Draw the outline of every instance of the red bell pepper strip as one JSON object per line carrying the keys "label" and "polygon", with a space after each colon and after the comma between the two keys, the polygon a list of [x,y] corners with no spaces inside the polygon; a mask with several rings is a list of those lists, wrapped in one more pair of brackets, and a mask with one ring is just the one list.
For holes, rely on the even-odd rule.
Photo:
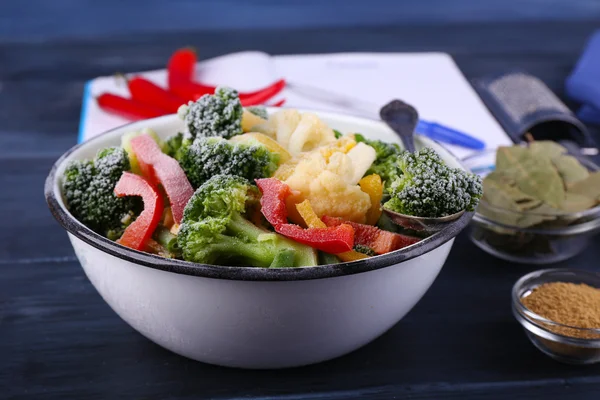
{"label": "red bell pepper strip", "polygon": [[275,228],[277,232],[293,240],[310,246],[328,253],[343,253],[352,250],[354,241],[354,230],[349,224],[343,224],[338,226],[325,228],[310,228],[304,229],[298,225],[286,223]]}
{"label": "red bell pepper strip", "polygon": [[163,199],[159,192],[147,180],[140,176],[129,172],[124,172],[114,188],[114,192],[117,197],[130,196],[141,196],[144,204],[144,208],[140,215],[125,230],[121,238],[116,241],[124,246],[137,250],[145,250],[146,246],[162,217],[163,207]]}
{"label": "red bell pepper strip", "polygon": [[240,93],[239,96],[242,106],[246,106],[259,105],[264,103],[279,93],[286,87],[286,82],[283,78],[274,83],[264,88],[257,91],[245,93]]}
{"label": "red bell pepper strip", "polygon": [[374,226],[347,221],[335,217],[323,216],[321,219],[328,227],[339,226],[343,224],[347,224],[353,227],[355,232],[355,243],[369,247],[377,254],[383,254],[400,249],[418,242],[422,239],[399,234],[380,229]]}
{"label": "red bell pepper strip", "polygon": [[277,102],[271,105],[273,107],[280,107],[284,105],[286,101],[286,99],[282,99]]}
{"label": "red bell pepper strip", "polygon": [[291,193],[289,186],[283,182],[273,178],[264,178],[255,180],[257,185],[262,193],[261,202],[261,211],[269,223],[275,227],[288,223],[287,217],[288,215],[285,200]]}
{"label": "red bell pepper strip", "polygon": [[169,113],[157,107],[141,103],[137,101],[109,93],[104,93],[96,98],[96,100],[100,108],[107,112],[118,115],[130,120],[140,120],[152,118],[167,114]]}
{"label": "red bell pepper strip", "polygon": [[354,230],[349,224],[341,224],[338,226],[327,228],[311,228],[305,229],[297,225],[288,223],[287,218],[287,211],[285,203],[285,199],[292,193],[288,185],[274,178],[256,179],[257,185],[262,192],[261,203],[261,211],[267,220],[275,229],[275,231],[298,242],[305,244],[317,249],[330,253],[340,253],[348,251],[353,248],[354,240]]}
{"label": "red bell pepper strip", "polygon": [[135,101],[159,108],[169,113],[176,113],[181,105],[187,103],[186,99],[166,90],[152,82],[140,76],[137,76],[127,80],[128,87],[132,98]]}
{"label": "red bell pepper strip", "polygon": [[151,181],[159,181],[162,185],[169,199],[174,220],[176,224],[180,224],[183,217],[183,213],[185,206],[193,194],[194,191],[179,163],[174,159],[163,153],[158,145],[152,137],[148,135],[141,135],[131,139],[131,146],[132,150],[136,156],[143,174]]}

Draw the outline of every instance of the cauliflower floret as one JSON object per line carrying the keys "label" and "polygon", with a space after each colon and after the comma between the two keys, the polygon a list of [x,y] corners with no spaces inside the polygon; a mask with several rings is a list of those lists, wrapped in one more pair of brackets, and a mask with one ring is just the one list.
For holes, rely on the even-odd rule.
{"label": "cauliflower floret", "polygon": [[294,206],[308,198],[316,214],[320,217],[324,215],[341,218],[360,223],[365,223],[367,212],[371,206],[370,196],[361,190],[359,185],[347,183],[354,175],[354,169],[348,156],[340,152],[334,153],[327,161],[321,152],[315,151],[310,153],[299,162],[291,175],[284,181],[291,187],[293,194],[287,200],[288,217],[293,222],[301,224],[302,220]]}
{"label": "cauliflower floret", "polygon": [[310,113],[304,113],[296,127],[289,138],[288,151],[292,154],[298,154],[302,152],[310,151],[318,147],[323,146],[336,141],[335,135],[332,129],[327,126],[317,115]]}

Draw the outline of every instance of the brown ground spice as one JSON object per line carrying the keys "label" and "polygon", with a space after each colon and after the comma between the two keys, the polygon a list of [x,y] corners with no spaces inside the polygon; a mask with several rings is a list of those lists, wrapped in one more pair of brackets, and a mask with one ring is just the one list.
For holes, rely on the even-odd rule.
{"label": "brown ground spice", "polygon": [[[585,284],[578,284],[562,282],[554,282],[541,285],[533,290],[529,295],[521,299],[523,305],[538,315],[555,322],[580,328],[593,328],[600,329],[600,290]],[[548,329],[557,333],[574,337],[600,339],[600,335],[592,332],[583,332],[573,329],[552,326],[548,326]]]}

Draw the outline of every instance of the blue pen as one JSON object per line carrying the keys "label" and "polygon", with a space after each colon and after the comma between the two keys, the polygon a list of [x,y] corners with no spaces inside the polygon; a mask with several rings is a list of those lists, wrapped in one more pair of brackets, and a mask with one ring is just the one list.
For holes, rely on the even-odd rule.
{"label": "blue pen", "polygon": [[437,123],[420,120],[419,121],[416,128],[416,132],[437,141],[472,149],[481,150],[485,148],[485,143],[471,136],[451,128],[441,125]]}
{"label": "blue pen", "polygon": [[[358,113],[373,118],[377,114],[365,110],[379,110],[379,105],[357,98],[337,93],[324,89],[287,81],[287,88],[296,92],[296,94],[322,102],[332,103],[340,107],[353,109]],[[451,128],[441,125],[437,123],[420,120],[417,125],[416,132],[440,142],[477,150],[485,149],[485,143],[471,136]]]}

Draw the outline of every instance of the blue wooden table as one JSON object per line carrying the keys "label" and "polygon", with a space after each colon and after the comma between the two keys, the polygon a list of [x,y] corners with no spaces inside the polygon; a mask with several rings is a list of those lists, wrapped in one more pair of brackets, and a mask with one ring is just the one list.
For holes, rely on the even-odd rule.
{"label": "blue wooden table", "polygon": [[[541,78],[560,95],[564,81],[590,33],[600,27],[600,16],[596,1],[551,1],[547,7],[531,1],[521,14],[503,2],[489,8],[479,5],[480,20],[463,13],[482,2],[456,1],[458,11],[438,0],[406,10],[393,8],[392,1],[375,0],[369,4],[392,9],[375,13],[357,1],[332,2],[338,8],[319,14],[317,1],[292,1],[288,9],[275,1],[253,2],[280,19],[254,14],[254,21],[234,13],[226,15],[224,25],[214,26],[215,3],[176,1],[180,19],[175,21],[152,0],[134,7],[111,1],[113,15],[105,8],[81,1],[4,3],[0,7],[0,220],[4,224],[0,232],[0,398],[113,399],[176,399],[209,398],[327,399],[450,398],[473,399],[596,399],[600,397],[600,366],[577,367],[560,364],[539,353],[528,341],[510,313],[510,288],[520,276],[536,268],[499,261],[472,246],[466,232],[460,235],[441,274],[419,304],[395,327],[371,344],[347,356],[315,366],[279,371],[244,371],[209,366],[171,354],[136,333],[110,310],[83,275],[65,234],[47,211],[41,186],[54,159],[75,142],[83,83],[89,78],[113,73],[160,68],[174,48],[194,44],[205,58],[239,50],[258,49],[275,54],[348,51],[446,51],[453,55],[468,79],[513,68],[523,68]],[[600,239],[575,259],[557,265],[597,270],[600,257]],[[250,12],[244,1],[222,4],[221,11],[240,5],[240,11]],[[146,7],[146,19],[136,19],[135,11]],[[187,6],[197,11],[197,20],[185,11]]]}

